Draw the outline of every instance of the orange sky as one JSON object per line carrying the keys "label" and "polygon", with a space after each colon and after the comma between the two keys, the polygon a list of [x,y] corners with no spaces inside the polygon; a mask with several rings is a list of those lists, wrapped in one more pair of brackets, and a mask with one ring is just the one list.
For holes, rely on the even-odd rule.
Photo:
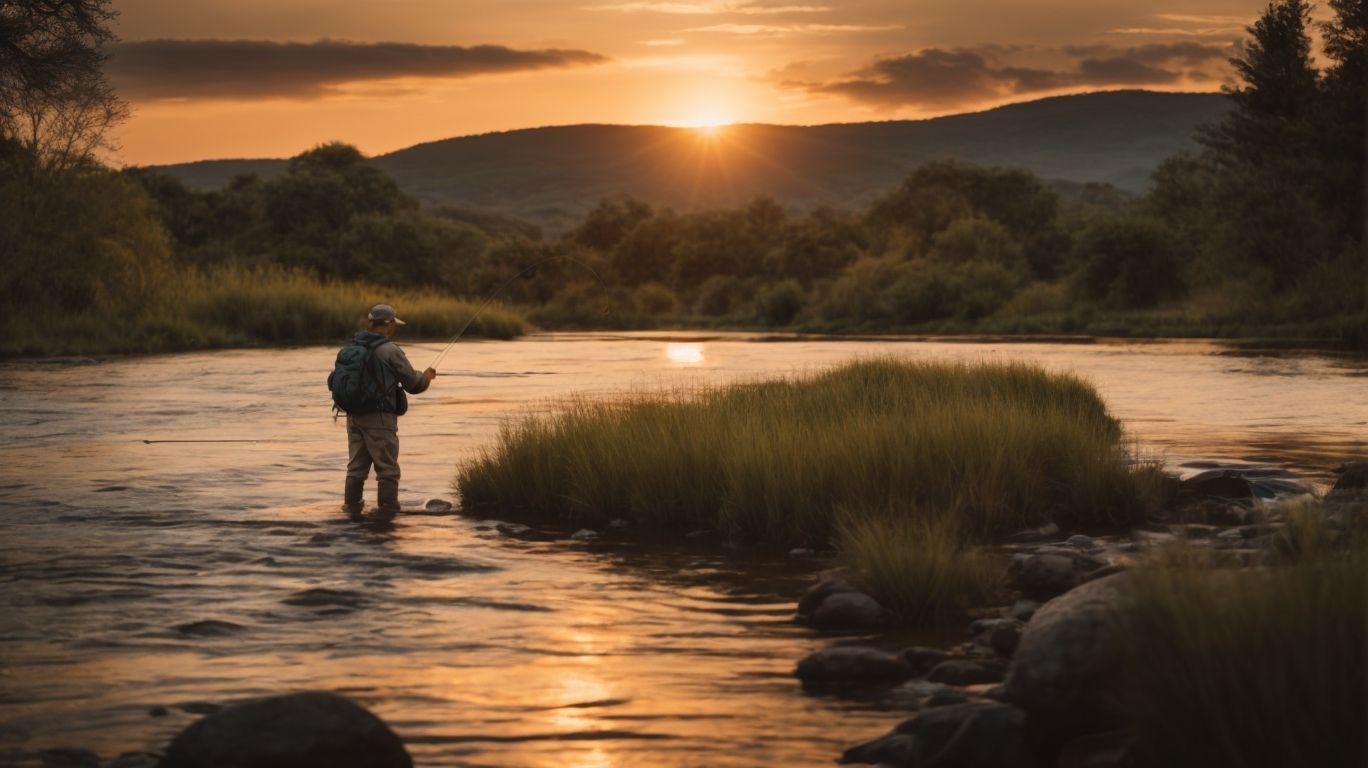
{"label": "orange sky", "polygon": [[1105,0],[637,0],[195,0],[115,0],[121,39],[108,69],[135,114],[119,132],[124,164],[151,164],[226,157],[287,157],[325,140],[342,140],[375,155],[430,140],[494,130],[589,122],[675,124],[739,121],[805,124],[932,116],[1061,93],[1134,87],[1162,90],[1217,90],[1226,78],[1230,47],[1265,4],[1262,0],[1203,0],[1170,4]]}

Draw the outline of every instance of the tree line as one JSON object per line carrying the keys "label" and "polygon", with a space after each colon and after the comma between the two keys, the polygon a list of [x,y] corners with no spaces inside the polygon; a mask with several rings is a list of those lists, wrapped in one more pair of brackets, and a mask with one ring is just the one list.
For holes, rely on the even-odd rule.
{"label": "tree line", "polygon": [[[626,197],[603,200],[570,231],[548,237],[530,225],[491,213],[422,206],[353,147],[329,143],[297,155],[277,177],[240,176],[221,190],[199,192],[148,168],[113,171],[93,159],[99,140],[39,141],[19,130],[43,99],[10,100],[10,91],[47,85],[58,103],[62,93],[103,94],[112,120],[122,108],[98,75],[99,56],[67,56],[81,86],[53,88],[51,77],[0,78],[0,128],[0,183],[0,203],[13,213],[0,218],[0,242],[10,251],[0,293],[15,308],[38,303],[126,312],[174,282],[172,273],[272,269],[325,281],[360,281],[395,290],[421,288],[478,299],[503,286],[499,298],[546,327],[691,325],[861,332],[883,331],[1242,335],[1270,333],[1365,340],[1364,152],[1368,95],[1368,0],[1330,0],[1333,17],[1321,30],[1328,66],[1319,70],[1312,55],[1309,8],[1302,0],[1278,0],[1266,8],[1232,62],[1239,82],[1227,89],[1231,108],[1224,119],[1199,131],[1197,150],[1171,158],[1155,171],[1150,191],[1135,198],[1098,184],[1066,190],[1024,171],[941,162],[924,165],[865,209],[792,211],[764,196],[740,208],[682,213]],[[98,51],[106,18],[97,13],[74,20],[87,49]],[[50,105],[38,110],[53,130],[101,131],[99,122],[62,121]],[[107,10],[104,0],[70,0],[69,5]],[[78,147],[76,160],[51,148]]]}

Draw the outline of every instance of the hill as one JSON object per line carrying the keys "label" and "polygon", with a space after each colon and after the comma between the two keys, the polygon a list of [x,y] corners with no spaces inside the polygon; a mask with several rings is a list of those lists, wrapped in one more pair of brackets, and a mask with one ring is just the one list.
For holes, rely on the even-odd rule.
{"label": "hill", "polygon": [[[600,198],[623,194],[679,210],[733,206],[765,193],[790,206],[804,208],[822,204],[861,206],[898,183],[913,169],[929,160],[948,159],[1028,169],[1045,178],[1075,184],[1103,182],[1131,192],[1143,191],[1154,168],[1166,157],[1191,146],[1194,127],[1217,120],[1227,107],[1222,95],[1121,91],[1041,99],[979,112],[924,120],[797,126],[738,124],[712,130],[652,126],[584,125],[536,128],[447,139],[422,144],[374,158],[374,163],[394,177],[403,190],[430,204],[496,212],[532,221],[554,231],[574,224]],[[240,173],[275,174],[285,168],[285,160],[216,160],[158,167],[195,188],[218,188]]]}

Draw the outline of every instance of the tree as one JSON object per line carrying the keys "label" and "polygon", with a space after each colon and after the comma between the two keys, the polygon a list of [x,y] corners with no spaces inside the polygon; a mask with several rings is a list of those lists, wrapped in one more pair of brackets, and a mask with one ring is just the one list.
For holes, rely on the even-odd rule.
{"label": "tree", "polygon": [[1330,157],[1339,158],[1329,179],[1332,186],[1331,199],[1339,202],[1348,227],[1347,236],[1361,238],[1361,246],[1368,249],[1368,0],[1330,0],[1329,6],[1335,13],[1334,18],[1322,26],[1326,54],[1332,63],[1326,73],[1325,88],[1328,102],[1325,143]]}
{"label": "tree", "polygon": [[103,47],[114,38],[109,26],[117,13],[111,9],[112,0],[5,0],[0,3],[0,137],[16,142],[24,151],[30,182],[49,174],[89,164],[97,150],[113,148],[107,131],[128,116],[127,106],[115,94],[101,70],[107,56]]}

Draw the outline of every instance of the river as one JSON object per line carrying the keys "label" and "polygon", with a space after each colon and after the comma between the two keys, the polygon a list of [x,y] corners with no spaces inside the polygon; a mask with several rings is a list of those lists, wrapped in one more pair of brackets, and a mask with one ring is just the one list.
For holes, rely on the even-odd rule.
{"label": "river", "polygon": [[[889,702],[804,695],[790,673],[796,660],[830,642],[790,623],[794,599],[820,564],[796,559],[510,541],[476,521],[454,516],[403,516],[390,528],[354,524],[338,513],[346,451],[344,427],[330,418],[326,379],[334,346],[118,358],[91,364],[13,361],[0,369],[0,764],[29,765],[36,750],[58,746],[88,747],[108,758],[128,750],[156,751],[207,706],[302,688],[342,691],[373,709],[403,737],[420,766],[828,766],[841,749],[896,724]],[[1080,374],[1096,384],[1142,454],[1159,457],[1177,470],[1194,461],[1269,464],[1324,488],[1338,463],[1367,452],[1368,360],[1314,352],[1260,352],[1204,342],[967,343],[903,340],[776,340],[739,334],[538,334],[514,342],[463,342],[451,353],[431,391],[415,399],[401,426],[404,503],[451,496],[453,466],[491,442],[502,419],[545,407],[558,396],[804,372],[861,356],[894,355],[920,359],[1025,360]],[[436,356],[440,343],[403,343],[419,368]],[[253,439],[260,442],[144,442]]]}

